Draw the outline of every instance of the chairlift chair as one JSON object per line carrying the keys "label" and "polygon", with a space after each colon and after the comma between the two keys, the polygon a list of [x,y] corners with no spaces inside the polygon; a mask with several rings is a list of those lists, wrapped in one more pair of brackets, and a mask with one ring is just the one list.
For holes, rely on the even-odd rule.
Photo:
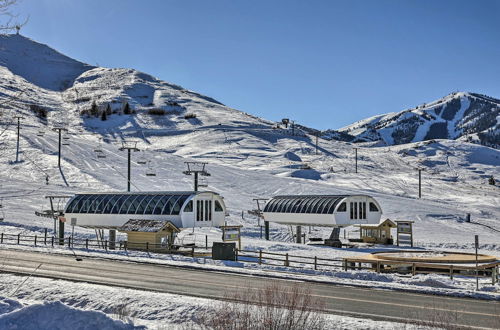
{"label": "chairlift chair", "polygon": [[3,221],[5,218],[5,214],[3,208],[3,199],[0,199],[0,221]]}
{"label": "chairlift chair", "polygon": [[148,162],[149,164],[148,168],[146,172],[146,176],[156,176],[156,172],[154,170],[151,165],[151,161]]}
{"label": "chairlift chair", "polygon": [[137,163],[142,165],[147,164],[147,161],[145,155],[144,157],[144,153],[143,152],[141,156],[138,160]]}

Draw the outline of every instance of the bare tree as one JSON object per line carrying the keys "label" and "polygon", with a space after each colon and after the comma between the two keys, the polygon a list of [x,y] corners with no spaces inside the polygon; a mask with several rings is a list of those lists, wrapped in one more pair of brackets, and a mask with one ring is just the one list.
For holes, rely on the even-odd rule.
{"label": "bare tree", "polygon": [[19,29],[28,23],[28,17],[23,21],[18,20],[19,16],[13,13],[12,9],[18,2],[18,0],[0,0],[0,18],[2,18],[0,25],[0,31],[5,32],[11,31],[15,29],[19,34]]}

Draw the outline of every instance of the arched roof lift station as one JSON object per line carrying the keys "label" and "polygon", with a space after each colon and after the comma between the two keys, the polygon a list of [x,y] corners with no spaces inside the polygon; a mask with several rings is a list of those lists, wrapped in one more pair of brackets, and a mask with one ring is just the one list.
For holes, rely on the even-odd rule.
{"label": "arched roof lift station", "polygon": [[127,192],[79,193],[69,200],[65,208],[65,217],[72,225],[95,229],[101,231],[105,229],[110,230],[110,241],[114,240],[115,230],[119,229],[129,221],[139,219],[143,222],[154,221],[163,221],[172,225],[179,230],[185,228],[202,227],[223,226],[225,222],[226,208],[223,197],[215,192],[208,191],[164,192],[157,191],[155,192]]}
{"label": "arched roof lift station", "polygon": [[272,197],[266,204],[263,210],[263,217],[265,221],[265,235],[267,240],[269,240],[269,221],[280,224],[297,226],[297,242],[301,243],[301,226],[311,226],[334,227],[329,239],[325,240],[325,244],[341,247],[341,243],[339,239],[340,228],[352,225],[369,224],[378,224],[381,218],[382,212],[381,206],[373,197],[365,195],[285,195]]}

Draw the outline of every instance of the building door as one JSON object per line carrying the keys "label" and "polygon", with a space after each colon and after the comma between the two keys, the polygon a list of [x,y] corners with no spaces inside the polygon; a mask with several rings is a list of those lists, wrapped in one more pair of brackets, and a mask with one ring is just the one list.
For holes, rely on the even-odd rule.
{"label": "building door", "polygon": [[353,220],[363,220],[367,219],[366,210],[367,203],[363,201],[351,201],[349,205],[350,207],[350,219]]}
{"label": "building door", "polygon": [[212,221],[212,200],[197,200],[196,203],[196,221]]}

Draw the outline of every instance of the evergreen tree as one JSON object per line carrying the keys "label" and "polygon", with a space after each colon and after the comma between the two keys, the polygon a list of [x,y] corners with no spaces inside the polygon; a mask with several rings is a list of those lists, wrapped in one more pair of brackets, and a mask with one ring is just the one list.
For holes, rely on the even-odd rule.
{"label": "evergreen tree", "polygon": [[124,107],[123,113],[126,114],[131,114],[131,110],[128,102],[127,102]]}
{"label": "evergreen tree", "polygon": [[[101,119],[102,121],[106,121],[107,119],[107,111],[102,111],[101,115]],[[108,106],[109,108],[109,105]]]}
{"label": "evergreen tree", "polygon": [[488,181],[490,185],[496,185],[496,181],[493,176],[491,176]]}
{"label": "evergreen tree", "polygon": [[94,100],[91,106],[90,113],[90,114],[95,117],[97,117],[99,113],[99,110],[97,105],[95,101]]}

